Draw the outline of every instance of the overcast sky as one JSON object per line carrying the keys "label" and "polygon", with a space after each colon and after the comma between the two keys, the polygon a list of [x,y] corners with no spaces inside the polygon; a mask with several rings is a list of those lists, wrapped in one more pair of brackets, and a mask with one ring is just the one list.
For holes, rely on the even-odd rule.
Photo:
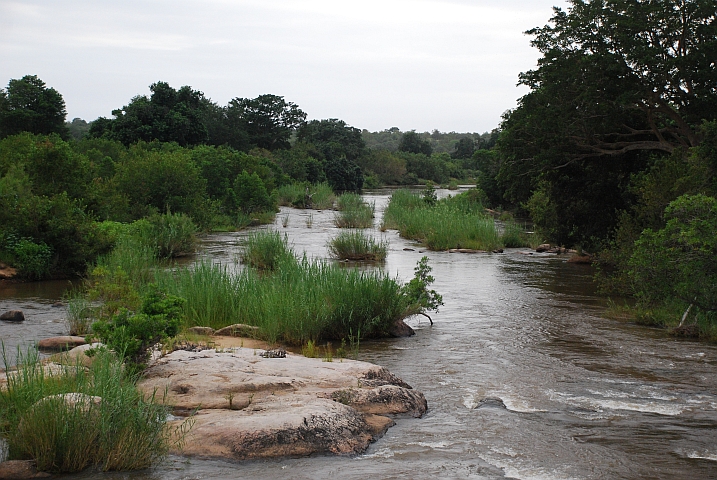
{"label": "overcast sky", "polygon": [[34,73],[64,96],[69,119],[77,117],[92,120],[124,105],[136,94],[149,94],[148,85],[163,80],[175,88],[188,84],[223,106],[234,97],[255,97],[269,92],[299,105],[311,119],[339,118],[356,127],[375,131],[397,126],[400,130],[482,132],[496,128],[504,111],[513,108],[525,89],[516,87],[519,72],[534,68],[538,54],[523,31],[548,23],[554,5],[565,7],[564,0],[334,0],[68,0],[26,1],[0,0],[0,87],[11,79]]}

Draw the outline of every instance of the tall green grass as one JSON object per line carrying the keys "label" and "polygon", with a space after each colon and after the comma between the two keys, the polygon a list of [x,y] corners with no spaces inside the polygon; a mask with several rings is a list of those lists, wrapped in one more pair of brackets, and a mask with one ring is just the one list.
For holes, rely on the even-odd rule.
{"label": "tall green grass", "polygon": [[375,205],[365,203],[359,195],[354,193],[344,193],[337,198],[337,205],[339,212],[335,215],[334,222],[337,227],[342,228],[369,228],[373,226],[373,222],[375,210]]}
{"label": "tall green grass", "polygon": [[250,234],[244,242],[244,250],[241,256],[242,262],[260,270],[274,270],[281,259],[288,256],[293,258],[293,252],[288,245],[288,241],[286,235],[282,236],[279,232],[273,231],[263,231]]}
{"label": "tall green grass", "polygon": [[[7,442],[9,459],[32,459],[36,461],[38,470],[55,473],[77,472],[91,466],[104,470],[130,470],[147,468],[164,456],[175,441],[180,440],[179,432],[165,427],[169,408],[153,396],[146,399],[134,386],[134,379],[127,376],[121,362],[110,352],[99,352],[88,370],[79,365],[64,367],[62,371],[51,373],[44,368],[36,352],[18,353],[17,370],[9,369],[11,363],[3,349],[7,383],[6,388],[0,389],[0,434]],[[59,394],[84,394],[73,396],[80,401],[66,402]],[[96,402],[89,397],[100,397]]]}
{"label": "tall green grass", "polygon": [[197,229],[191,218],[183,214],[166,213],[166,214],[155,214],[145,219],[137,220],[129,226],[129,234],[134,237],[143,245],[153,249],[159,258],[173,258],[186,255],[194,252],[196,244],[195,236]]}
{"label": "tall green grass", "polygon": [[299,208],[307,208],[321,210],[332,208],[336,197],[331,188],[327,183],[312,184],[307,182],[304,182],[281,186],[278,190],[279,204],[285,206],[291,206]]}
{"label": "tall green grass", "polygon": [[387,254],[388,243],[384,242],[378,242],[360,231],[349,231],[340,233],[328,242],[328,248],[330,255],[334,258],[343,260],[362,261],[385,261]]}
{"label": "tall green grass", "polygon": [[[229,271],[225,266],[202,262],[193,269],[159,270],[155,271],[155,282],[162,291],[185,298],[185,321],[187,326],[199,325],[220,328],[236,323],[243,323],[258,326],[260,337],[272,342],[280,341],[301,346],[309,340],[315,341],[355,337],[360,334],[362,338],[386,336],[395,322],[412,312],[410,299],[403,293],[402,286],[382,272],[366,272],[355,269],[346,269],[330,263],[279,253],[272,270],[261,272],[251,267],[238,272]],[[274,236],[270,231],[262,235]]]}
{"label": "tall green grass", "polygon": [[493,219],[484,215],[482,206],[471,191],[452,197],[440,200],[431,205],[418,196],[406,190],[397,190],[392,196],[388,206],[385,211],[382,228],[397,229],[402,237],[423,242],[429,249],[438,251],[456,248],[483,250],[493,250],[502,247],[500,235],[496,229]]}

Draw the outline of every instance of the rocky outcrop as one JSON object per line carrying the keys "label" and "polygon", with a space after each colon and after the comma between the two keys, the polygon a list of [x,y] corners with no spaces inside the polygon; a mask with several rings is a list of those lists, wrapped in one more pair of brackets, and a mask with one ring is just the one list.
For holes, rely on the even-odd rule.
{"label": "rocky outcrop", "polygon": [[213,335],[220,336],[233,336],[235,337],[248,336],[250,337],[258,332],[259,328],[258,327],[244,324],[234,324],[215,331]]}
{"label": "rocky outcrop", "polygon": [[7,280],[15,278],[17,275],[17,271],[16,269],[1,263],[0,264],[0,280]]}
{"label": "rocky outcrop", "polygon": [[230,348],[223,351],[207,350],[199,352],[175,351],[159,359],[145,371],[145,377],[137,386],[146,393],[168,391],[168,403],[175,405],[175,414],[185,414],[199,409],[194,417],[195,423],[187,437],[182,454],[191,456],[213,457],[237,460],[315,454],[352,454],[362,452],[394,423],[387,415],[423,416],[427,408],[425,397],[384,368],[367,363],[350,360],[328,362],[289,353],[283,358],[265,358],[251,348]]}
{"label": "rocky outcrop", "polygon": [[192,334],[199,335],[204,335],[209,336],[214,335],[215,331],[213,328],[209,327],[195,326],[196,327],[191,327],[187,329],[187,332]]}
{"label": "rocky outcrop", "polygon": [[11,461],[0,462],[0,479],[11,479],[15,480],[41,478],[46,478],[51,476],[50,474],[37,471],[35,462],[30,460],[9,460]]}
{"label": "rocky outcrop", "polygon": [[19,310],[12,310],[4,313],[0,315],[0,320],[8,321],[13,322],[21,322],[25,320],[25,317],[23,312]]}
{"label": "rocky outcrop", "polygon": [[78,346],[85,345],[86,342],[84,337],[76,336],[60,336],[56,337],[52,337],[40,340],[37,345],[39,350],[49,352],[55,352],[59,351],[70,350]]}

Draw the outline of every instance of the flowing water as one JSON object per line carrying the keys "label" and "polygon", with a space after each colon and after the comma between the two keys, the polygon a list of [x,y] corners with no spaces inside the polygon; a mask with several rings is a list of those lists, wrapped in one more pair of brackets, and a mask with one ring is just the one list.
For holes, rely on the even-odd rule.
{"label": "flowing water", "polygon": [[[408,320],[418,334],[410,338],[362,344],[360,358],[385,366],[426,395],[430,411],[421,419],[402,419],[362,455],[355,457],[317,457],[236,463],[175,457],[152,471],[111,474],[83,474],[72,478],[209,479],[238,478],[283,478],[292,479],[355,478],[680,479],[717,478],[717,347],[668,337],[661,331],[601,317],[607,301],[595,294],[591,267],[565,263],[565,258],[548,255],[524,255],[519,248],[502,254],[473,255],[426,252],[392,232],[372,232],[391,243],[385,269],[403,280],[411,279],[416,261],[427,254],[436,280],[434,287],[444,298],[445,305],[434,317],[434,326],[419,317]],[[332,225],[333,213],[282,209],[273,228],[286,232],[295,249],[316,257],[326,256],[326,241],[338,232]],[[16,306],[38,310],[43,334],[56,328],[52,295],[20,291],[14,294],[1,293],[0,310]],[[222,262],[234,262],[243,233],[216,235],[204,240],[204,255]],[[378,219],[389,194],[378,192],[366,196],[376,203]],[[12,326],[0,324],[2,337],[13,339]],[[282,227],[283,215],[289,215],[287,227]]]}

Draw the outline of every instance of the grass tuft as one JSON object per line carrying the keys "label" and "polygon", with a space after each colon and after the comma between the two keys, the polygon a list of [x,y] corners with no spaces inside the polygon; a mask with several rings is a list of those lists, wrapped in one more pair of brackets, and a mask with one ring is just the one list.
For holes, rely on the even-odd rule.
{"label": "grass tuft", "polygon": [[328,243],[328,249],[331,256],[335,259],[357,261],[370,261],[379,262],[386,261],[388,242],[378,242],[360,231],[349,231],[347,232],[342,232]]}

